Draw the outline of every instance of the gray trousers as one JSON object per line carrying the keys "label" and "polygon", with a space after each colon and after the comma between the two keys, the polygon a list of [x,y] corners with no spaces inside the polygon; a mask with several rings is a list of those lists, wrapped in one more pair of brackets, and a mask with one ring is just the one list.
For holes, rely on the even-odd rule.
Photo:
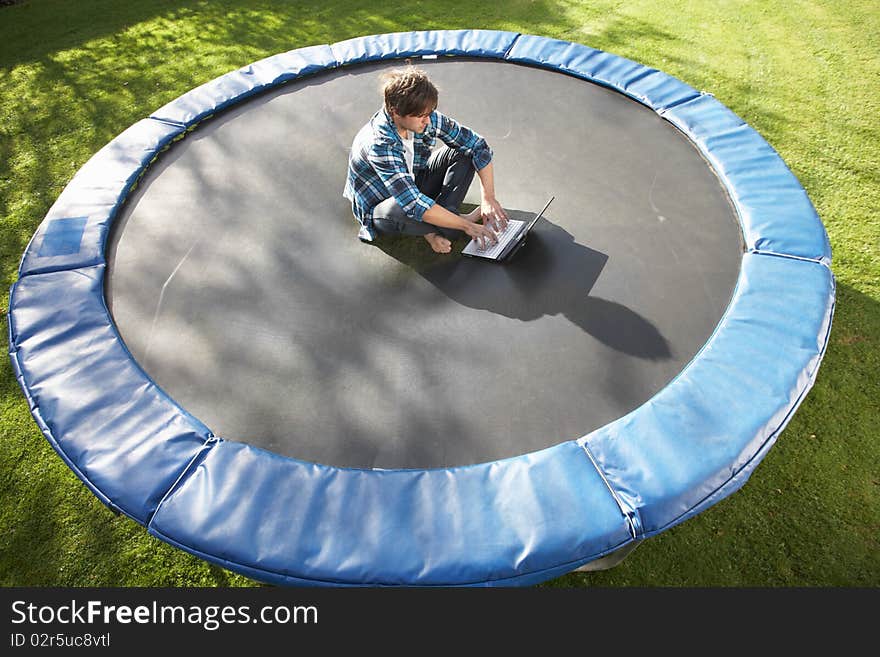
{"label": "gray trousers", "polygon": [[[426,168],[419,171],[415,179],[416,185],[420,191],[451,212],[456,213],[464,199],[475,174],[475,168],[470,157],[453,149],[443,146],[432,153],[426,164]],[[395,199],[391,197],[377,205],[373,211],[373,226],[379,234],[399,234],[415,236],[423,236],[429,233],[438,233],[453,241],[463,235],[463,231],[439,227],[429,223],[415,220],[407,216]]]}

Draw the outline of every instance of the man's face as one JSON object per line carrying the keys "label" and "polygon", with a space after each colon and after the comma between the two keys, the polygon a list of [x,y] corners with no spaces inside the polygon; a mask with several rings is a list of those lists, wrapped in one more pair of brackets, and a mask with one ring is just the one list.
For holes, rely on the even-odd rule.
{"label": "man's face", "polygon": [[418,134],[423,133],[430,121],[431,110],[417,115],[409,115],[403,116],[397,113],[396,110],[392,110],[392,117],[395,123],[398,127]]}

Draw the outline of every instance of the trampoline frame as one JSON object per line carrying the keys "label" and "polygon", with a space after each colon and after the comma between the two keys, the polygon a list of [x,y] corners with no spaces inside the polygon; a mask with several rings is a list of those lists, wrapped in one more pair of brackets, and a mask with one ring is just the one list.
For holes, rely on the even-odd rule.
{"label": "trampoline frame", "polygon": [[[261,60],[193,89],[122,132],[81,167],[50,209],[24,253],[10,296],[8,319],[11,363],[38,427],[62,459],[105,505],[147,527],[152,535],[208,561],[268,583],[300,585],[531,585],[612,555],[691,517],[739,489],[778,437],[813,384],[826,349],[834,311],[835,287],[828,236],[803,187],[764,138],[717,100],[653,68],[579,44],[511,32],[462,30],[383,34],[297,49]],[[105,246],[111,224],[140,177],[163,150],[215,113],[269,89],[328,69],[386,59],[456,55],[489,58],[551,69],[616,90],[652,109],[688,137],[714,169],[736,210],[746,248],[733,298],[711,338],[679,375],[651,399],[627,415],[580,438],[510,459],[461,467],[420,470],[371,470],[331,467],[292,459],[219,437],[161,390],[134,360],[117,332],[104,297]]]}

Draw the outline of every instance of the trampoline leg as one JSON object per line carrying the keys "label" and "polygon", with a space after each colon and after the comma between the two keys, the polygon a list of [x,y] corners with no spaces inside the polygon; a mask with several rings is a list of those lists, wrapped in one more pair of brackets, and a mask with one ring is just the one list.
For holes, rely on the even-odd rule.
{"label": "trampoline leg", "polygon": [[639,539],[629,543],[624,546],[605,556],[590,562],[576,569],[575,572],[587,572],[605,570],[615,567],[639,545],[643,539]]}

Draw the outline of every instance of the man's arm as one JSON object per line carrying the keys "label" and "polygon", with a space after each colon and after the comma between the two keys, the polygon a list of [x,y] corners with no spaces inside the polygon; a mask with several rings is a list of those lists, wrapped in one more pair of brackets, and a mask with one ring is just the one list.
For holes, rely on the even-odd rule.
{"label": "man's arm", "polygon": [[473,239],[476,239],[480,247],[484,248],[489,244],[497,243],[497,238],[494,232],[485,225],[470,221],[446,209],[439,204],[435,204],[423,213],[423,221],[439,227],[461,230]]}
{"label": "man's arm", "polygon": [[492,162],[477,171],[480,181],[482,190],[481,197],[481,216],[485,224],[498,230],[502,231],[506,228],[508,220],[507,214],[495,197],[494,184],[494,176],[493,163]]}
{"label": "man's arm", "polygon": [[495,197],[494,180],[493,153],[485,139],[469,128],[460,124],[453,119],[435,110],[432,117],[439,138],[447,145],[471,156],[480,179],[482,191],[480,209],[482,218],[485,224],[497,230],[502,230],[506,227],[508,219],[505,211]]}

